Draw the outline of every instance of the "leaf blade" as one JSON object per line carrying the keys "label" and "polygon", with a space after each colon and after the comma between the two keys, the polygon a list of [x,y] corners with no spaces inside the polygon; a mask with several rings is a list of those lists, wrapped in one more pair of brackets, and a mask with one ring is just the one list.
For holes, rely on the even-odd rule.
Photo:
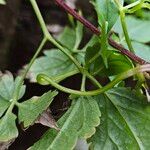
{"label": "leaf blade", "polygon": [[53,99],[58,93],[56,91],[52,92],[50,91],[44,94],[40,97],[34,97],[24,102],[18,104],[19,109],[19,113],[18,116],[20,124],[22,121],[23,123],[25,128],[33,124],[34,122],[44,110],[46,110],[49,105],[50,105],[53,100]]}
{"label": "leaf blade", "polygon": [[101,129],[99,126],[96,133],[90,140],[92,143],[93,141],[92,146],[94,150],[96,150],[100,148],[103,149],[127,149],[148,149],[150,144],[148,142],[150,130],[149,131],[148,127],[150,123],[150,118],[148,114],[150,114],[150,105],[146,102],[146,98],[138,93],[129,89],[123,88],[115,88],[107,92],[105,96],[103,95],[99,96],[98,100],[99,102],[99,106],[102,112],[102,122]]}
{"label": "leaf blade", "polygon": [[107,31],[109,32],[117,20],[117,19],[119,16],[118,8],[117,7],[113,0],[94,0],[94,5],[97,13],[98,19],[98,21],[101,27],[105,22],[108,22],[108,29]]}
{"label": "leaf blade", "polygon": [[[51,49],[53,50],[46,51],[44,52],[45,56],[42,56],[36,59],[31,68],[29,72],[28,76],[32,82],[36,82],[36,76],[40,73],[42,73],[54,78],[54,80],[65,74],[67,74],[75,71],[76,70],[77,70],[75,66],[68,58],[68,57],[63,54],[62,52],[57,49]],[[74,73],[75,75],[77,71]]]}
{"label": "leaf blade", "polygon": [[0,141],[2,142],[6,142],[15,138],[18,136],[18,132],[15,121],[16,120],[16,116],[12,113],[10,113],[6,114],[2,119],[1,117],[0,124]]}
{"label": "leaf blade", "polygon": [[[99,116],[100,118],[100,113],[99,109],[95,100],[91,97],[89,99],[86,97],[78,98],[80,99],[75,100],[70,108],[67,112],[58,122],[58,124],[61,128],[60,132],[58,134],[57,132],[53,130],[49,130],[43,137],[43,138],[31,147],[30,150],[39,149],[44,147],[44,149],[70,150],[71,149],[75,146],[76,143],[78,138],[87,138],[91,136],[95,131],[95,127],[100,123]],[[89,117],[88,119],[90,113],[91,115],[90,119]],[[91,109],[93,111],[93,115],[91,111]],[[91,121],[88,120],[92,119],[91,120]],[[84,104],[84,108],[83,106]]]}

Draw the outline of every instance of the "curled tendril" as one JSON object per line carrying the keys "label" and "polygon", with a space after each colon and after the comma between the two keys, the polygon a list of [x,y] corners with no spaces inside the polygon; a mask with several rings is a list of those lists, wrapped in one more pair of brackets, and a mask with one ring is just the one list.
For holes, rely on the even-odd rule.
{"label": "curled tendril", "polygon": [[42,85],[49,84],[53,86],[59,90],[64,92],[66,93],[78,95],[83,96],[88,96],[97,95],[103,93],[107,91],[116,85],[116,84],[125,79],[135,75],[136,74],[144,72],[150,72],[150,64],[146,64],[146,65],[139,66],[135,68],[134,68],[122,73],[115,78],[115,79],[105,86],[96,90],[90,91],[83,91],[75,90],[62,86],[54,81],[52,78],[47,76],[48,75],[43,74],[39,74],[37,77],[37,82]]}

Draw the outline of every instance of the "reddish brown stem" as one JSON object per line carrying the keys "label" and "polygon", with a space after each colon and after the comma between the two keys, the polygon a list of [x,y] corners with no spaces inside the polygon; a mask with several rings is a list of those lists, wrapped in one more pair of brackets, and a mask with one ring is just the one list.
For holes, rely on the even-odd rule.
{"label": "reddish brown stem", "polygon": [[145,64],[149,64],[149,62],[147,62],[143,59],[139,57],[125,48],[121,45],[117,43],[113,40],[110,38],[109,37],[108,41],[111,46],[119,50],[120,52],[128,57],[133,61],[140,64],[141,65]]}
{"label": "reddish brown stem", "polygon": [[[65,0],[54,0],[58,6],[59,5],[62,8],[68,13],[78,20],[79,21],[86,27],[91,30],[94,34],[99,35],[101,34],[101,31],[92,24],[87,20],[83,17],[79,15],[76,11],[68,6],[64,1]],[[111,46],[119,50],[120,52],[121,53],[125,55],[131,59],[133,61],[142,65],[144,64],[148,64],[150,62],[147,62],[143,59],[134,54],[125,48],[121,45],[116,42],[110,38],[109,37],[108,41]]]}

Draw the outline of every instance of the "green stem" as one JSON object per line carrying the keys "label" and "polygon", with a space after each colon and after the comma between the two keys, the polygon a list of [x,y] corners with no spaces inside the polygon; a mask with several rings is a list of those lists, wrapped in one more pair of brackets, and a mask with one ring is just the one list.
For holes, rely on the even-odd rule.
{"label": "green stem", "polygon": [[114,0],[116,4],[118,7],[118,8],[122,8],[122,6],[119,0]]}
{"label": "green stem", "polygon": [[67,56],[68,56],[68,57],[76,66],[79,70],[81,73],[82,69],[82,68],[77,60],[71,55],[69,51],[61,46],[51,35],[48,31],[45,23],[40,11],[36,2],[36,0],[30,0],[31,3],[37,17],[37,19],[38,19],[44,35],[45,35],[48,40],[58,48]]}
{"label": "green stem", "polygon": [[142,8],[145,8],[150,9],[150,4],[148,3],[144,3],[142,6]]}
{"label": "green stem", "polygon": [[[122,27],[124,34],[126,42],[130,51],[135,54],[134,48],[133,47],[128,33],[127,26],[125,19],[125,13],[122,7],[120,7],[120,16]],[[137,74],[138,81],[137,86],[138,84],[138,88],[142,86],[144,76],[142,75],[144,74],[139,73],[141,74]],[[137,64],[134,65],[137,66]]]}
{"label": "green stem", "polygon": [[63,75],[58,76],[53,78],[54,81],[58,83],[63,80],[67,78],[77,74],[80,73],[79,70],[75,69],[74,70],[63,74]]}
{"label": "green stem", "polygon": [[107,91],[113,87],[121,81],[134,75],[138,73],[149,71],[150,71],[150,64],[149,66],[147,65],[142,65],[144,66],[139,66],[130,70],[127,71],[119,75],[111,82],[102,88],[98,89],[99,90],[87,91],[83,91],[73,90],[65,87],[58,84],[46,75],[42,74],[39,74],[37,77],[37,81],[41,84],[42,84],[44,80],[44,83],[46,79],[46,82],[50,82],[48,83],[61,91],[65,92],[66,93],[77,95],[84,96],[88,96],[97,95],[103,93]]}
{"label": "green stem", "polygon": [[39,9],[35,0],[30,0],[31,3],[38,19],[41,26],[43,32],[46,38],[60,50],[73,62],[81,73],[84,74],[90,79],[98,86],[100,86],[100,85],[96,79],[86,71],[74,57],[70,54],[69,50],[66,49],[59,44],[51,35],[48,31],[45,24],[44,20]]}
{"label": "green stem", "polygon": [[106,51],[107,53],[108,42],[108,35],[107,30],[108,22],[104,22],[102,25],[102,29],[101,42],[101,53],[104,63],[106,67],[107,68],[108,68],[107,55]]}
{"label": "green stem", "polygon": [[83,69],[79,62],[74,58],[68,50],[63,47],[53,38],[48,38],[49,41],[53,44],[67,56],[76,66],[81,73],[83,72]]}
{"label": "green stem", "polygon": [[128,5],[123,8],[126,14],[127,13],[133,13],[138,10],[142,8],[144,8],[145,4],[147,5],[147,4],[143,2],[147,2],[144,0],[140,0],[138,1],[137,1]]}
{"label": "green stem", "polygon": [[85,50],[74,50],[73,53],[85,53],[87,51]]}
{"label": "green stem", "polygon": [[98,88],[102,88],[101,84],[88,72],[86,71],[84,71],[84,74],[95,84]]}
{"label": "green stem", "polygon": [[81,73],[86,75],[97,87],[101,87],[100,83],[84,68],[83,68],[77,60],[72,56],[68,50],[64,48],[53,38],[49,38],[48,40],[52,43],[64,53],[76,66]]}
{"label": "green stem", "polygon": [[127,10],[132,8],[140,4],[142,2],[139,0],[137,1],[136,1],[124,7],[124,10]]}
{"label": "green stem", "polygon": [[125,39],[129,49],[131,52],[135,53],[135,52],[132,45],[131,40],[130,40],[128,32],[127,27],[125,20],[125,14],[123,10],[121,8],[120,12],[120,16],[122,27],[124,33]]}
{"label": "green stem", "polygon": [[22,76],[20,80],[17,88],[15,92],[14,91],[13,100],[11,104],[6,113],[7,113],[11,112],[13,108],[15,105],[15,104],[18,100],[19,95],[21,87],[27,74],[35,60],[38,55],[41,51],[47,40],[46,36],[45,39],[44,37],[36,52],[30,62],[28,66],[26,67],[25,71]]}
{"label": "green stem", "polygon": [[40,11],[36,2],[36,0],[30,0],[30,2],[38,19],[40,24],[40,26],[45,36],[45,37],[49,37],[50,35],[48,31],[43,18]]}
{"label": "green stem", "polygon": [[86,75],[83,75],[82,77],[81,90],[81,91],[85,91],[86,78]]}

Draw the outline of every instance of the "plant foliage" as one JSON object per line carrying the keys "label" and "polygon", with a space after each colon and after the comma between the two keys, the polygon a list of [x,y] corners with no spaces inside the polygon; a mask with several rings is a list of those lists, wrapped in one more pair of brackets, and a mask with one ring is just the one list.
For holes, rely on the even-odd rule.
{"label": "plant foliage", "polygon": [[[0,143],[6,143],[12,141],[18,137],[18,131],[16,123],[22,124],[25,129],[38,122],[51,128],[35,143],[28,149],[33,150],[70,150],[74,149],[79,140],[83,140],[87,142],[89,149],[94,150],[112,150],[116,149],[121,150],[149,150],[150,144],[150,119],[149,88],[147,82],[150,78],[149,74],[150,70],[150,50],[149,46],[150,38],[150,30],[148,30],[150,23],[147,17],[137,18],[136,12],[140,10],[145,15],[149,8],[149,2],[146,0],[141,0],[132,3],[128,2],[124,6],[124,1],[114,0],[93,0],[92,2],[97,14],[99,27],[101,32],[87,21],[77,14],[62,1],[56,0],[57,3],[68,12],[78,19],[78,21],[72,20],[73,27],[65,27],[62,33],[55,39],[48,31],[45,23],[37,4],[36,0],[30,0],[30,1],[38,20],[44,36],[34,56],[26,67],[22,69],[22,75],[14,78],[12,74],[8,72],[0,76]],[[48,85],[52,86],[58,90],[69,94],[68,99],[72,101],[68,109],[56,123],[49,111],[49,107],[58,93],[57,91],[49,91],[40,96],[35,96],[27,100],[24,100],[25,89],[24,80],[27,76],[32,82],[36,82],[42,85]],[[80,89],[76,90],[62,86],[61,81],[80,73],[82,76]],[[89,41],[82,48],[81,44],[84,34],[83,29],[84,25],[89,28],[98,35],[93,35]],[[46,42],[52,43],[56,48],[45,50],[43,56],[38,57]],[[128,87],[125,79],[131,77],[130,82],[134,82],[136,86]],[[103,85],[98,81],[102,78],[106,78],[108,82]],[[13,111],[15,105],[18,110],[18,114]],[[141,65],[141,59],[145,64]],[[1,0],[0,4],[6,3]],[[88,78],[91,82],[86,82]],[[87,85],[90,85],[90,91]],[[113,39],[114,44],[111,44]]]}

